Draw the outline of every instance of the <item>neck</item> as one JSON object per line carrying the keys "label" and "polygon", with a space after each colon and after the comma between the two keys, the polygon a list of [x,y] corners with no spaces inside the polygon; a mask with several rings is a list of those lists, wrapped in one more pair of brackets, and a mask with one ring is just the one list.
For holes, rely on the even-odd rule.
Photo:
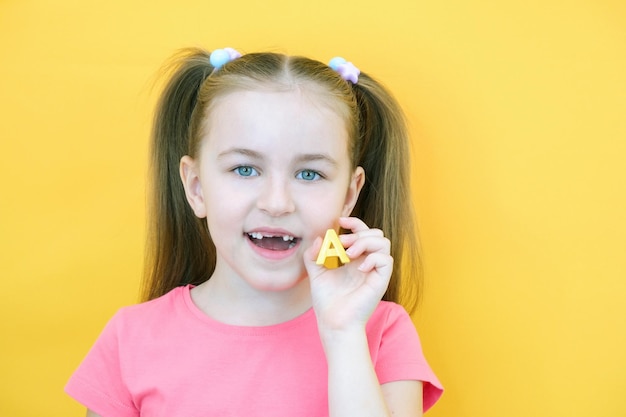
{"label": "neck", "polygon": [[241,326],[265,326],[274,325],[294,319],[311,308],[311,299],[308,279],[303,279],[295,287],[281,291],[264,291],[247,288],[243,290],[232,285],[226,280],[220,280],[219,276],[215,276],[206,282],[194,288],[191,292],[192,299],[198,308],[213,319],[226,324]]}

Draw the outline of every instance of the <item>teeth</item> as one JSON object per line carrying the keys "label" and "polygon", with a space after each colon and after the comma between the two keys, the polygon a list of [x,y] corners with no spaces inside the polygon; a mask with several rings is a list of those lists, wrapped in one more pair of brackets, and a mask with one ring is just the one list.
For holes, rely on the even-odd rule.
{"label": "teeth", "polygon": [[[255,239],[262,239],[265,237],[275,237],[275,235],[268,234],[264,234],[260,232],[252,232],[248,235]],[[283,241],[293,241],[295,238],[292,236],[288,235],[284,235],[280,237],[282,237]]]}

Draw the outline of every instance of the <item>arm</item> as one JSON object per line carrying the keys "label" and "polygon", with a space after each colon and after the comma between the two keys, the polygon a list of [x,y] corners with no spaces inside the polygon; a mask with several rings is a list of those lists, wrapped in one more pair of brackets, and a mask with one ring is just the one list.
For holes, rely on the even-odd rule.
{"label": "arm", "polygon": [[422,383],[418,381],[395,381],[380,386],[372,364],[364,331],[362,334],[344,335],[324,344],[327,356],[329,376],[329,408],[331,416],[372,416],[417,417],[422,416]]}
{"label": "arm", "polygon": [[423,385],[421,381],[397,381],[385,384],[381,386],[385,400],[392,416],[410,416],[421,417],[423,414]]}
{"label": "arm", "polygon": [[328,368],[329,416],[334,417],[401,416],[422,416],[422,387],[419,381],[401,381],[388,383],[381,387],[372,363],[365,329],[368,321],[387,288],[393,268],[393,259],[390,255],[390,243],[380,230],[368,228],[361,220],[354,218],[339,218],[340,226],[352,230],[352,234],[339,236],[351,261],[340,268],[330,270],[313,263],[322,239],[310,249],[305,261],[310,280],[313,305],[317,318],[320,337],[326,356]]}

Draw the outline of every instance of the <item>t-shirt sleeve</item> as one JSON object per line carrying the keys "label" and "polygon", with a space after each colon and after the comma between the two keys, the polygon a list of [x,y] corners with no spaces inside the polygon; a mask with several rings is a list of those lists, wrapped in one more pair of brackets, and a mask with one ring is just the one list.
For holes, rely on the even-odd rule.
{"label": "t-shirt sleeve", "polygon": [[388,312],[386,322],[382,331],[375,367],[379,380],[381,384],[394,381],[407,380],[417,380],[423,382],[423,408],[424,412],[433,406],[443,393],[443,387],[435,375],[424,356],[418,334],[410,317],[402,307],[394,304],[390,304],[392,308]]}
{"label": "t-shirt sleeve", "polygon": [[119,329],[121,321],[121,314],[119,313],[110,320],[93,346],[78,368],[71,377],[65,388],[66,393],[85,406],[103,417],[138,417],[139,413],[124,382],[120,358],[119,343]]}

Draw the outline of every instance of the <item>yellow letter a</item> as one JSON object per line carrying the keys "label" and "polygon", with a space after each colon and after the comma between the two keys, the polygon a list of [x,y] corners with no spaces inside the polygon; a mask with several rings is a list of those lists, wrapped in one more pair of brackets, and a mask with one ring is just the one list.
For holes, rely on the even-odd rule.
{"label": "yellow letter a", "polygon": [[324,238],[316,263],[330,269],[335,268],[350,261],[334,229],[328,229]]}

